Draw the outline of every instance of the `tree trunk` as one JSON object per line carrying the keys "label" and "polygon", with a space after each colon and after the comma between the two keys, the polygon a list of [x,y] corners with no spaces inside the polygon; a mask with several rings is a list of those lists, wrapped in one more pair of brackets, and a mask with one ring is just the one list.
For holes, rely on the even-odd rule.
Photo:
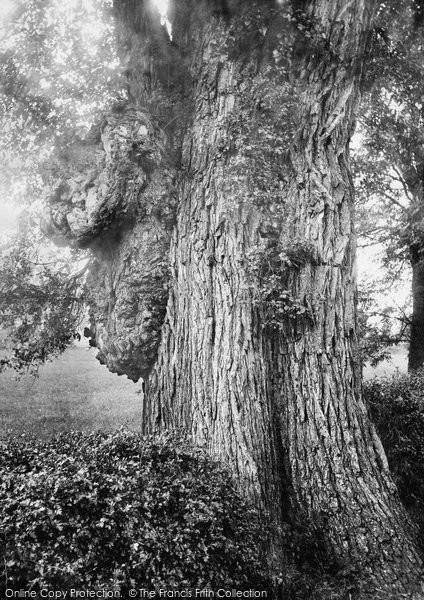
{"label": "tree trunk", "polygon": [[[348,153],[366,47],[369,18],[363,0],[322,0],[294,3],[290,20],[287,9],[266,1],[175,2],[173,42],[157,55],[161,32],[139,2],[115,0],[129,75],[129,93],[135,104],[148,106],[166,139],[175,177],[177,212],[170,248],[168,302],[156,363],[147,380],[144,411],[146,432],[183,428],[212,453],[227,461],[269,520],[272,532],[271,549],[274,561],[282,561],[284,520],[302,524],[321,538],[331,561],[360,579],[372,597],[399,598],[404,593],[422,591],[422,564],[410,536],[410,527],[390,477],[384,453],[361,399],[360,372],[356,341],[353,196]],[[135,227],[143,231],[145,217],[138,215]],[[155,196],[154,175],[145,175]],[[112,262],[111,269],[121,277],[122,270]],[[161,105],[172,111],[167,119]]]}
{"label": "tree trunk", "polygon": [[[269,388],[270,373],[264,350],[266,342],[248,252],[257,250],[265,233],[269,207],[260,205],[282,203],[282,171],[285,167],[278,158],[284,139],[263,153],[261,145],[271,143],[265,136],[277,133],[284,115],[278,103],[282,103],[287,93],[285,72],[268,72],[270,55],[282,20],[271,10],[256,2],[244,9],[241,3],[233,3],[234,14],[230,23],[223,18],[209,18],[204,6],[192,15],[192,44],[195,49],[191,66],[193,114],[184,140],[179,188],[178,220],[171,247],[171,277],[167,316],[162,332],[162,341],[156,366],[146,385],[146,430],[152,431],[183,428],[210,451],[230,463],[237,476],[242,479],[259,506],[268,513],[275,532],[281,531],[283,497],[280,431],[275,429],[276,415]],[[268,160],[266,179],[258,191],[258,163]],[[281,550],[281,532],[272,540],[274,551],[279,554]],[[271,197],[272,193],[280,196],[276,202]]]}
{"label": "tree trunk", "polygon": [[[348,158],[348,145],[357,102],[366,19],[361,1],[348,8],[337,2],[314,3],[298,17],[309,27],[310,48],[296,46],[293,61],[297,67],[289,80],[299,108],[287,111],[298,130],[291,147],[290,168],[280,160],[264,182],[255,171],[246,148],[254,148],[256,161],[262,162],[260,132],[252,126],[246,139],[242,125],[235,141],[230,117],[243,115],[249,92],[241,82],[262,76],[265,89],[273,77],[259,59],[254,66],[252,56],[230,57],[227,46],[231,26],[211,24],[201,34],[202,44],[195,62],[195,109],[192,127],[186,139],[178,221],[171,252],[172,284],[157,366],[148,384],[146,415],[150,415],[150,429],[183,427],[208,448],[230,462],[269,513],[276,536],[273,547],[278,554],[279,524],[289,509],[292,520],[308,523],[323,539],[330,554],[339,565],[350,566],[374,591],[380,588],[386,598],[421,589],[421,561],[406,534],[408,522],[390,478],[385,456],[361,399],[360,372],[355,335],[355,299],[353,213],[353,195]],[[271,315],[267,307],[258,306],[246,258],[248,251],[260,247],[267,216],[279,213],[279,248],[295,257],[280,266],[276,281],[287,316]],[[281,123],[280,142],[271,151],[284,158],[284,144],[292,133]],[[280,78],[280,101],[288,104],[287,79]],[[278,289],[267,293],[264,302],[278,301]],[[262,184],[276,197],[261,198]],[[278,128],[278,115],[273,115],[273,126]],[[257,191],[259,206],[253,200]]]}
{"label": "tree trunk", "polygon": [[[353,225],[353,190],[350,173],[348,146],[358,99],[358,82],[364,50],[364,39],[359,24],[366,22],[363,2],[354,2],[346,12],[345,2],[316,4],[314,16],[336,54],[319,53],[314,49],[300,60],[297,87],[300,100],[297,122],[301,125],[292,147],[291,160],[293,170],[290,194],[294,207],[294,235],[310,254],[287,277],[287,286],[295,302],[307,309],[284,323],[273,349],[276,394],[279,398],[281,437],[292,490],[292,507],[303,520],[322,533],[330,553],[343,563],[357,569],[388,597],[397,597],[403,592],[422,591],[422,562],[405,537],[408,519],[398,500],[382,448],[362,402],[360,384],[360,366],[355,332],[356,322],[355,240]],[[341,23],[338,11],[344,12]]]}
{"label": "tree trunk", "polygon": [[422,232],[424,194],[424,175],[423,162],[424,158],[422,146],[417,144],[411,139],[405,157],[400,151],[399,156],[404,159],[399,168],[403,175],[404,183],[408,190],[411,198],[411,202],[408,211],[407,227],[402,240],[409,249],[409,255],[412,272],[412,312],[410,328],[408,371],[412,372],[424,366],[424,250]]}
{"label": "tree trunk", "polygon": [[424,262],[421,249],[415,245],[410,250],[412,273],[412,293],[413,303],[411,323],[409,352],[408,371],[414,371],[420,368],[424,365]]}

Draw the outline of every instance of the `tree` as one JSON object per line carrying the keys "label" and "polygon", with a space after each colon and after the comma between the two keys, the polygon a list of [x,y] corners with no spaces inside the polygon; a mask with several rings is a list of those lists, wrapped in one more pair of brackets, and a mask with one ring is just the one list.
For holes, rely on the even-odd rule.
{"label": "tree", "polygon": [[363,1],[318,0],[276,5],[264,0],[249,2],[176,1],[170,8],[172,41],[150,2],[115,0],[119,54],[127,73],[129,102],[105,114],[87,138],[77,140],[50,165],[52,195],[44,229],[59,242],[90,248],[96,260],[90,276],[91,336],[108,368],[146,381],[144,416],[147,431],[184,428],[200,443],[227,460],[269,520],[273,530],[272,551],[276,562],[282,560],[282,531],[285,521],[301,521],[321,538],[330,564],[352,572],[363,584],[363,596],[394,598],[422,590],[422,563],[412,540],[413,532],[397,496],[382,448],[361,399],[360,366],[356,340],[353,213],[353,196],[348,147],[358,103],[361,74],[367,55],[370,11]]}
{"label": "tree", "polygon": [[378,201],[386,214],[385,234],[379,236],[387,247],[387,262],[394,266],[408,260],[412,270],[412,314],[408,324],[410,330],[409,369],[416,370],[424,364],[424,286],[423,241],[423,107],[424,89],[420,80],[424,58],[422,50],[422,3],[413,1],[404,5],[394,4],[389,12],[380,16],[380,26],[374,41],[374,62],[373,69],[378,75],[373,81],[373,86],[369,89],[361,118],[363,135],[363,145],[359,152],[358,169],[362,181],[359,190],[362,196],[373,196],[375,205]]}
{"label": "tree", "polygon": [[[355,147],[352,154],[355,186],[355,200],[359,261],[359,270],[363,269],[358,290],[358,328],[362,360],[375,366],[381,361],[390,359],[392,347],[401,343],[410,345],[411,309],[410,287],[411,273],[408,250],[402,233],[407,222],[408,202],[400,185],[396,174],[386,160],[377,159],[364,143]],[[365,135],[360,135],[362,141],[367,136],[368,129]],[[362,110],[366,106],[366,102],[362,102]]]}
{"label": "tree", "polygon": [[11,367],[19,373],[30,371],[35,375],[40,365],[64,351],[74,339],[80,336],[79,332],[85,315],[84,288],[84,275],[87,269],[87,257],[81,256],[81,252],[71,251],[58,258],[56,248],[37,235],[37,229],[31,226],[28,218],[22,215],[20,228],[13,240],[9,239],[0,246],[0,316],[4,338],[4,349],[0,363],[0,371],[7,367]]}

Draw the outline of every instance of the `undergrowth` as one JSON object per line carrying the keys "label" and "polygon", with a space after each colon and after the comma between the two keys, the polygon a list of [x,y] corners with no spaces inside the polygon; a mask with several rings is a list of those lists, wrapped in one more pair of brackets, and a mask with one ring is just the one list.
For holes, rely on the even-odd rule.
{"label": "undergrowth", "polygon": [[387,456],[390,469],[395,482],[398,488],[401,499],[412,519],[419,527],[421,532],[420,539],[424,548],[424,531],[424,371],[419,371],[413,374],[374,379],[364,383],[364,396]]}
{"label": "undergrowth", "polygon": [[0,442],[0,504],[2,508],[0,519],[0,533],[3,550],[1,583],[12,589],[51,590],[77,588],[116,589],[125,594],[132,588],[267,588],[268,582],[261,554],[263,534],[256,514],[240,494],[227,470],[182,440],[168,436],[154,439],[121,430],[113,434],[98,433],[88,434],[68,432],[45,443],[25,436]]}

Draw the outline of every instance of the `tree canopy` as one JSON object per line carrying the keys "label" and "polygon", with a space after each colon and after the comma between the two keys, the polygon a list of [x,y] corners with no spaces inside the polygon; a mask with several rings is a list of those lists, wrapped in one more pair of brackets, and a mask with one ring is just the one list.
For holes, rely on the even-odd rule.
{"label": "tree canopy", "polygon": [[1,363],[22,371],[26,367],[36,371],[40,364],[64,350],[81,328],[83,309],[83,277],[74,275],[75,262],[85,258],[62,250],[60,256],[41,232],[42,218],[53,158],[74,139],[87,133],[107,107],[122,100],[125,94],[121,66],[117,57],[114,36],[114,25],[111,3],[103,0],[61,2],[54,0],[43,2],[33,0],[13,2],[2,16],[0,43],[0,186],[3,203],[27,206],[20,216],[20,231],[4,240],[2,248],[1,275],[2,286],[1,307],[2,327],[9,333],[6,347],[10,350]]}

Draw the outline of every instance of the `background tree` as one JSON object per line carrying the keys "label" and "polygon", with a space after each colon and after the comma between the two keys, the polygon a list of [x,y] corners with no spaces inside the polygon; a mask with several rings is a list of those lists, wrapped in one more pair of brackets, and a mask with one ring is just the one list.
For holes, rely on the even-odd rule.
{"label": "background tree", "polygon": [[24,221],[12,244],[10,239],[0,247],[0,318],[5,339],[3,340],[4,348],[0,362],[0,371],[7,366],[21,373],[31,370],[34,374],[42,363],[64,351],[74,338],[78,337],[85,313],[84,292],[84,281],[85,265],[80,263],[79,271],[75,260],[81,261],[81,257],[74,252],[68,252],[58,259],[57,250],[51,243],[49,248],[45,240],[35,239],[37,233]]}
{"label": "background tree", "polygon": [[411,312],[411,270],[409,258],[401,232],[405,227],[408,209],[408,200],[396,174],[385,160],[376,158],[367,148],[364,135],[358,134],[362,142],[355,146],[353,152],[353,168],[355,180],[355,201],[360,267],[362,271],[358,292],[360,343],[362,360],[376,366],[380,361],[390,359],[392,347],[401,344],[409,346],[410,340]]}
{"label": "background tree", "polygon": [[[368,211],[373,203],[373,226],[365,225],[364,229],[386,247],[386,265],[395,277],[404,264],[409,262],[412,269],[412,316],[405,318],[397,312],[396,318],[405,323],[410,331],[409,358],[409,370],[418,369],[424,362],[424,271],[422,261],[423,237],[423,193],[422,188],[423,170],[423,107],[424,89],[421,82],[421,75],[424,58],[422,48],[421,3],[413,1],[402,5],[394,4],[389,11],[381,13],[374,43],[372,70],[377,74],[364,102],[361,118],[362,142],[359,147],[356,164],[360,182],[358,188],[359,196]],[[375,218],[377,211],[381,219]]]}

